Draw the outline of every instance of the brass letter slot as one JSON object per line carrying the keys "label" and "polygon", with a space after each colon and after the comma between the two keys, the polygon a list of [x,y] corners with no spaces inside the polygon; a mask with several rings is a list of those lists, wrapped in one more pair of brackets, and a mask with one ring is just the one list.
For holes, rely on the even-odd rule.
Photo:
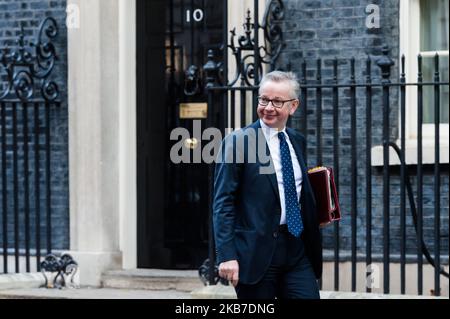
{"label": "brass letter slot", "polygon": [[207,103],[182,103],[184,104],[180,104],[180,119],[206,119],[208,114],[207,111],[208,108]]}

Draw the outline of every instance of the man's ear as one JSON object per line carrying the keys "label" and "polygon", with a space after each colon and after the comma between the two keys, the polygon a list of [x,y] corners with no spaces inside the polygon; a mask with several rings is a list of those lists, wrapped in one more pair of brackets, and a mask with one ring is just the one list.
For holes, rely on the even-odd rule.
{"label": "man's ear", "polygon": [[297,98],[294,102],[293,100],[290,111],[290,116],[294,115],[294,114],[298,108],[300,103],[299,104],[299,100]]}

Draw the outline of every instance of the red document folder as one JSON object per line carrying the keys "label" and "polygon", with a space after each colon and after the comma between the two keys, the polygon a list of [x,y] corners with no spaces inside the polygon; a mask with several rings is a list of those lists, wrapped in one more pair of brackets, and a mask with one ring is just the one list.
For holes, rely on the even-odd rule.
{"label": "red document folder", "polygon": [[315,196],[318,216],[320,226],[323,227],[333,222],[341,219],[338,197],[332,168],[326,167],[316,167],[308,171],[308,176]]}

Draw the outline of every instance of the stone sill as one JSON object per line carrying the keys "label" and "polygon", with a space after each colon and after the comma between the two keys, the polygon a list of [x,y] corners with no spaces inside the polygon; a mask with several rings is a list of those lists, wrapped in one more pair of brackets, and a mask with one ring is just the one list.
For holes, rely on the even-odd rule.
{"label": "stone sill", "polygon": [[[435,164],[435,155],[434,157],[435,147],[434,140],[428,139],[423,140],[422,164]],[[417,165],[417,140],[406,140],[406,151],[405,155],[406,165]],[[382,145],[372,147],[372,156],[371,160],[372,166],[377,167],[384,165],[383,158],[383,146]],[[440,164],[449,164],[449,142],[447,138],[445,141],[441,141],[440,148]],[[391,146],[389,149],[389,166],[400,166],[400,161],[398,156],[394,149]],[[400,145],[400,140],[397,140],[395,144]]]}
{"label": "stone sill", "polygon": [[[341,249],[339,251],[339,262],[351,262],[352,258],[351,250]],[[323,262],[334,262],[334,249],[327,249],[323,248]],[[440,258],[441,265],[448,267],[449,265],[449,255],[444,253],[442,250]],[[372,262],[378,262],[382,263],[384,259],[384,255],[381,253],[372,253]],[[400,254],[396,253],[390,253],[390,258],[391,264],[400,263],[401,258]],[[417,254],[406,254],[405,259],[406,263],[417,263]],[[366,262],[366,253],[357,252],[356,258],[357,262]],[[423,264],[429,264],[424,257]]]}
{"label": "stone sill", "polygon": [[[400,295],[390,294],[370,293],[356,292],[324,291],[320,291],[321,299],[444,299],[448,300],[448,297],[443,296],[443,297],[422,296],[414,295]],[[214,286],[207,286],[197,290],[193,291],[191,294],[192,299],[237,299],[236,294],[232,286],[227,286],[218,285]]]}

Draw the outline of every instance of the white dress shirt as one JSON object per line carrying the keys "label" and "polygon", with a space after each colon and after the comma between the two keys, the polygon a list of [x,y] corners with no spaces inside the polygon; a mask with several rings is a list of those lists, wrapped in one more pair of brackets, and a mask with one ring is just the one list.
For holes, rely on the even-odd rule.
{"label": "white dress shirt", "polygon": [[[264,123],[263,120],[260,120],[260,124],[268,145],[275,170],[277,179],[280,199],[281,207],[281,216],[280,225],[286,224],[286,211],[284,186],[283,179],[282,170],[282,166],[280,154],[280,142],[278,136],[279,130],[274,128],[271,128]],[[292,161],[294,173],[296,189],[299,200],[300,198],[302,183],[302,174],[298,159],[294,149],[285,128],[281,132],[285,133],[286,140],[288,144]]]}

